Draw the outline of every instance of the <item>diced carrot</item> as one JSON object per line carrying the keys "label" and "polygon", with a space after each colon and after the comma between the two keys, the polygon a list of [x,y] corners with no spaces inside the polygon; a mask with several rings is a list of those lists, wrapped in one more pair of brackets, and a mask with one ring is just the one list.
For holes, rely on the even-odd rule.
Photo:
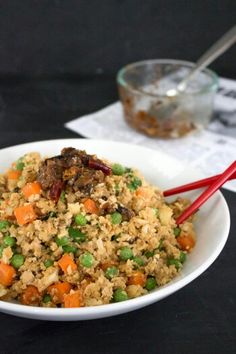
{"label": "diced carrot", "polygon": [[62,303],[64,299],[64,295],[70,292],[70,291],[72,287],[70,283],[66,282],[57,282],[48,287],[47,292],[49,294],[50,294],[54,303]]}
{"label": "diced carrot", "polygon": [[41,299],[41,295],[37,288],[38,287],[32,286],[34,285],[28,285],[22,294],[21,297],[21,303],[25,305],[39,305]]}
{"label": "diced carrot", "polygon": [[151,198],[150,197],[151,193],[149,192],[151,191],[144,187],[139,187],[136,191],[136,196],[141,197],[145,199]]}
{"label": "diced carrot", "polygon": [[11,180],[18,180],[21,174],[21,171],[19,170],[9,170],[7,173],[7,178]]}
{"label": "diced carrot", "polygon": [[143,287],[144,286],[146,282],[146,278],[145,274],[141,273],[143,272],[138,271],[134,273],[133,274],[132,276],[128,278],[128,285],[139,285]]}
{"label": "diced carrot", "polygon": [[64,296],[64,307],[66,308],[70,308],[81,307],[82,305],[82,294],[80,290],[78,290],[72,293],[66,294]]}
{"label": "diced carrot", "polygon": [[65,253],[60,259],[58,262],[58,264],[64,273],[71,273],[69,272],[73,271],[77,270],[77,266],[73,259],[69,254]]}
{"label": "diced carrot", "polygon": [[24,194],[25,198],[29,198],[31,195],[40,194],[42,189],[41,190],[41,185],[36,180],[35,182],[27,183],[22,189],[22,193]]}
{"label": "diced carrot", "polygon": [[99,213],[99,209],[96,204],[92,199],[89,198],[84,201],[84,206],[87,213],[96,214],[98,215]]}
{"label": "diced carrot", "polygon": [[16,272],[14,268],[10,265],[0,262],[0,284],[4,286],[9,286],[11,285],[16,274]]}
{"label": "diced carrot", "polygon": [[182,235],[184,236],[179,236],[177,239],[177,241],[179,245],[182,250],[190,252],[195,245],[195,240],[192,235]]}
{"label": "diced carrot", "polygon": [[14,213],[15,216],[19,225],[23,225],[31,222],[35,220],[36,218],[36,214],[31,204],[29,204],[15,208]]}

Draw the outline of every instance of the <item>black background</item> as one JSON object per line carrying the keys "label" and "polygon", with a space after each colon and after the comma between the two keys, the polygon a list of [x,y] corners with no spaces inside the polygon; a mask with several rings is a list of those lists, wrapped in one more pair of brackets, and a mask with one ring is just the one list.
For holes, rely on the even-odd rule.
{"label": "black background", "polygon": [[[236,0],[163,1],[117,0],[84,1],[80,0],[22,1],[16,0],[0,1],[0,92],[2,99],[0,106],[0,147],[36,140],[70,137],[78,136],[62,127],[63,123],[78,116],[95,110],[117,99],[115,76],[118,69],[129,62],[149,58],[172,58],[190,60],[196,60],[208,46],[236,22]],[[0,353],[104,353],[164,353],[200,353],[204,354],[219,353],[236,353],[236,316],[235,297],[236,293],[235,266],[236,242],[235,234],[236,204],[235,194],[223,191],[231,209],[232,223],[230,237],[222,253],[215,263],[200,277],[188,286],[166,299],[149,307],[124,315],[108,319],[85,322],[64,323],[33,321],[0,314]],[[236,78],[236,46],[227,52],[211,66],[220,75],[231,78]]]}
{"label": "black background", "polygon": [[[236,5],[234,0],[211,0],[201,1],[181,0],[177,1],[141,0],[94,0],[90,1],[82,0],[34,0],[22,1],[12,0],[10,1],[1,1],[0,21],[1,61],[0,74],[7,75],[55,77],[63,77],[68,74],[74,78],[89,77],[97,74],[114,75],[119,68],[129,62],[147,58],[172,58],[190,60],[195,60],[219,37],[228,29],[235,24],[236,12]],[[235,60],[236,50],[234,47],[212,66],[220,73],[229,76],[235,75]]]}

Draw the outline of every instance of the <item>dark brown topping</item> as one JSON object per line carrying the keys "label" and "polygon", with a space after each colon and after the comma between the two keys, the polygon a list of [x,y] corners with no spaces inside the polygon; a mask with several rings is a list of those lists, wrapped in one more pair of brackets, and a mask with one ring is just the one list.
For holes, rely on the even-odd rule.
{"label": "dark brown topping", "polygon": [[127,208],[120,205],[119,205],[117,209],[118,212],[121,213],[122,217],[122,220],[124,221],[128,221],[136,214],[133,211]]}
{"label": "dark brown topping", "polygon": [[97,184],[103,182],[104,178],[104,174],[100,171],[96,171],[87,169],[84,168],[78,176],[77,180],[75,181],[73,185],[73,188],[75,191],[86,188],[90,185],[90,189],[94,187]]}
{"label": "dark brown topping", "polygon": [[154,103],[146,110],[137,110],[136,102],[132,97],[128,96],[128,91],[120,86],[119,91],[124,111],[124,116],[128,124],[137,130],[147,135],[152,137],[173,138],[183,136],[194,130],[196,130],[196,126],[193,122],[193,118],[190,113],[183,110],[174,110],[174,112],[171,112],[170,116],[166,116],[165,119],[161,118],[159,113],[162,109],[163,102],[159,101]]}
{"label": "dark brown topping", "polygon": [[86,166],[88,165],[88,161],[91,156],[87,154],[86,153],[85,151],[74,149],[76,148],[64,148],[61,153],[62,158],[65,160],[68,167],[75,166],[79,166],[83,165]]}
{"label": "dark brown topping", "polygon": [[64,171],[63,176],[63,180],[65,181],[69,180],[78,176],[80,171],[80,168],[76,166],[73,166],[69,168]]}
{"label": "dark brown topping", "polygon": [[100,206],[100,214],[103,215],[114,213],[116,210],[116,208],[108,202],[106,202],[101,205],[103,206]]}
{"label": "dark brown topping", "polygon": [[51,187],[49,191],[49,193],[50,199],[55,200],[53,201],[58,202],[59,199],[62,191],[64,187],[64,183],[61,181],[55,181]]}
{"label": "dark brown topping", "polygon": [[39,172],[37,178],[38,182],[41,184],[43,190],[47,190],[48,189],[52,186],[55,181],[62,180],[64,167],[63,164],[63,160],[62,160],[58,157],[53,157],[55,158],[45,160],[42,164],[39,170]]}
{"label": "dark brown topping", "polygon": [[43,190],[50,190],[49,195],[52,200],[57,201],[61,195],[57,196],[66,186],[70,186],[74,192],[80,191],[88,195],[96,185],[104,181],[105,175],[109,175],[111,172],[111,168],[106,165],[94,156],[86,154],[86,152],[72,148],[64,148],[60,155],[47,159],[41,164],[37,178],[41,185]]}

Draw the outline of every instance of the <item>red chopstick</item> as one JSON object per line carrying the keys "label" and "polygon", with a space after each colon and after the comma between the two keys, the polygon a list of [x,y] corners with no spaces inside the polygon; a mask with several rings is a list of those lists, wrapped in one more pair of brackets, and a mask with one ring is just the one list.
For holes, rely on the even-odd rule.
{"label": "red chopstick", "polygon": [[200,208],[200,206],[204,203],[231,177],[236,171],[236,161],[234,161],[207,189],[184,211],[181,215],[177,218],[176,223],[178,225],[182,224],[184,221]]}
{"label": "red chopstick", "polygon": [[[203,187],[211,185],[214,182],[222,175],[220,174],[216,175],[213,176],[190,183],[186,184],[170,189],[163,192],[163,194],[165,197],[174,195],[180,193],[181,193],[189,191]],[[231,176],[230,176],[228,180],[236,179],[236,172]]]}

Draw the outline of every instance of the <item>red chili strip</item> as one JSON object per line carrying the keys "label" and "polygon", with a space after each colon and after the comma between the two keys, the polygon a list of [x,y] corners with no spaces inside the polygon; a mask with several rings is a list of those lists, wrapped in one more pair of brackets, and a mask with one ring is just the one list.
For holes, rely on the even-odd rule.
{"label": "red chili strip", "polygon": [[59,199],[62,191],[64,187],[64,183],[61,181],[56,181],[56,183],[55,181],[50,189],[49,193],[50,199],[56,202],[58,202]]}
{"label": "red chili strip", "polygon": [[106,175],[110,175],[111,173],[111,168],[106,165],[100,161],[91,159],[89,159],[88,164],[89,167],[96,170],[100,170]]}

